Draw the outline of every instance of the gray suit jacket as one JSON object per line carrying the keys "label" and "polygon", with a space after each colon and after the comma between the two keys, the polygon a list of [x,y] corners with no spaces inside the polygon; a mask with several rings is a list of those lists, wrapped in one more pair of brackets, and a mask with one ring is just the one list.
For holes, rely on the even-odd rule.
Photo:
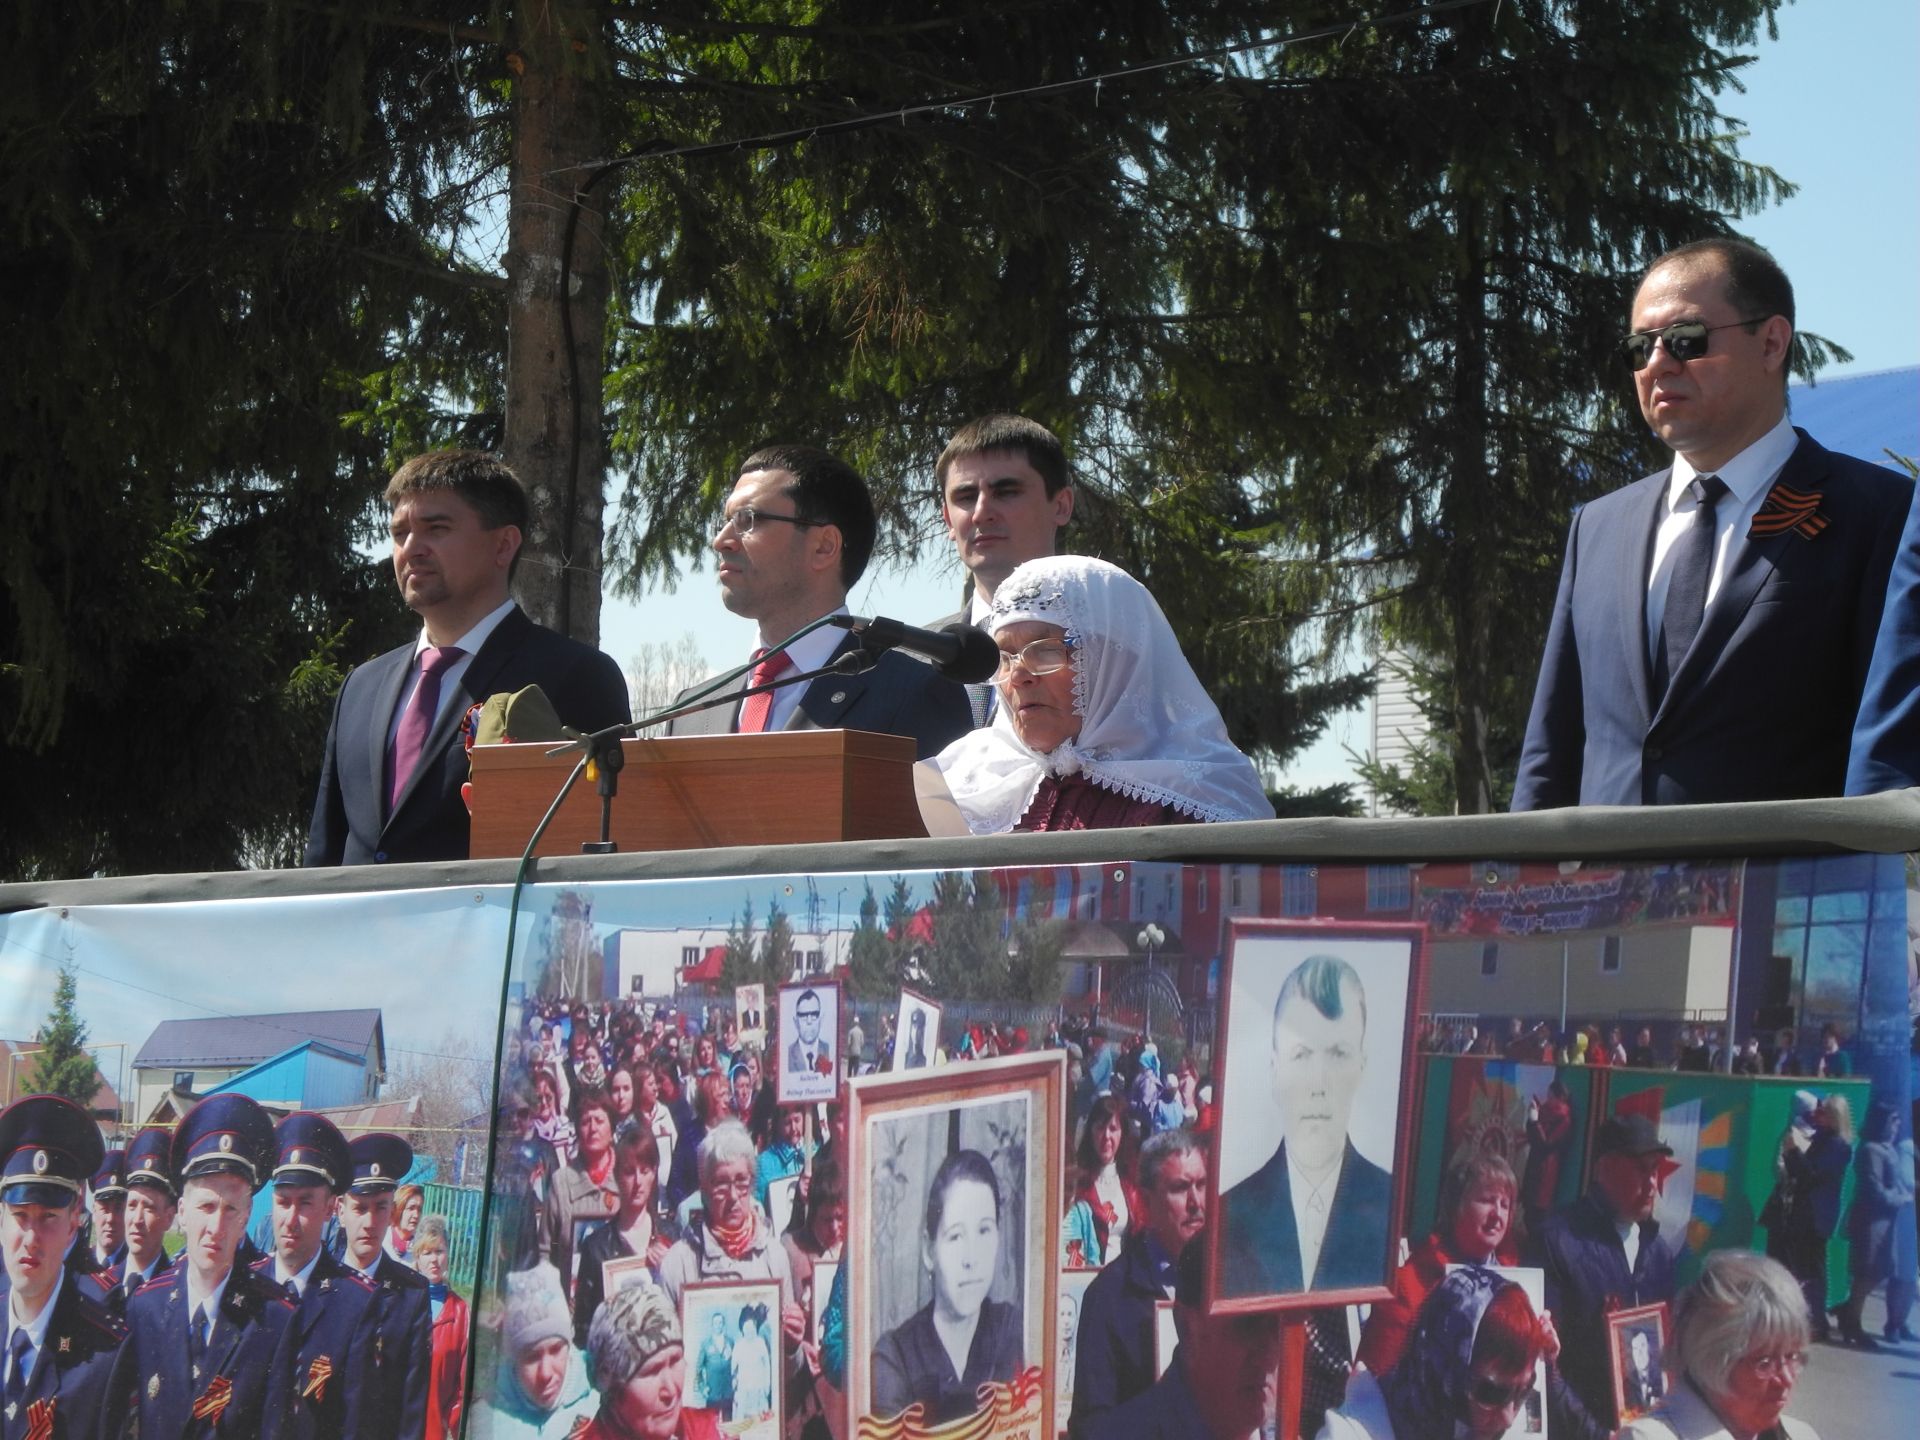
{"label": "gray suit jacket", "polygon": [[[914,738],[917,758],[926,759],[970,729],[970,710],[965,690],[922,663],[897,652],[887,652],[874,668],[858,676],[825,675],[809,684],[784,729],[853,729]],[[736,729],[740,706],[738,700],[669,721],[669,736],[728,734]],[[836,657],[856,644],[850,635],[835,650]],[[748,687],[744,676],[731,687],[736,694]],[[693,687],[675,698],[676,705],[700,687]]]}

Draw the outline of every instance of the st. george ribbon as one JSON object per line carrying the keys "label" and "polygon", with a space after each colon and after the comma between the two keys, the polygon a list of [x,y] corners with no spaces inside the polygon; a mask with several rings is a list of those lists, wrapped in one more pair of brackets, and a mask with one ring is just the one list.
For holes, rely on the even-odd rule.
{"label": "st. george ribbon", "polygon": [[1000,664],[1000,651],[990,636],[980,629],[956,622],[936,631],[913,626],[888,618],[834,615],[828,623],[851,631],[870,652],[901,649],[926,658],[937,672],[961,684],[980,684],[992,679]]}

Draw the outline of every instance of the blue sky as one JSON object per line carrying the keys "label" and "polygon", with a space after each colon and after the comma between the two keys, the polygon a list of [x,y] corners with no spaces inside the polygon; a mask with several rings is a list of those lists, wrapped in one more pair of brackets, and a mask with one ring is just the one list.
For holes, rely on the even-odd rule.
{"label": "blue sky", "polygon": [[[1795,282],[1801,326],[1850,348],[1856,359],[1830,376],[1920,363],[1920,97],[1913,70],[1920,53],[1920,7],[1911,0],[1802,0],[1780,12],[1778,42],[1761,38],[1743,78],[1747,93],[1724,93],[1719,108],[1747,131],[1740,152],[1802,187],[1785,205],[1737,221],[1739,229],[1774,252]],[[710,572],[689,573],[676,594],[652,594],[639,603],[609,598],[602,619],[602,647],[627,666],[641,643],[696,634],[713,669],[744,659],[756,643],[754,627],[720,608]],[[878,561],[849,600],[855,613],[883,614],[918,623],[954,609],[962,575],[949,546],[939,543],[909,570]],[[1318,742],[1296,760],[1284,779],[1304,787],[1352,777],[1344,747],[1367,748],[1367,710],[1363,708],[1335,718]]]}

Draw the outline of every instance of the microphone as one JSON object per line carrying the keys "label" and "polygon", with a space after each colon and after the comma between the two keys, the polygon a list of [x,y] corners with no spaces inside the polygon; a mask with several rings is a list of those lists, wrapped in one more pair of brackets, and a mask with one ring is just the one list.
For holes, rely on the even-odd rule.
{"label": "microphone", "polygon": [[902,649],[928,659],[938,673],[961,684],[983,683],[991,680],[999,665],[1000,649],[984,631],[958,622],[935,632],[887,618],[835,615],[830,622],[855,634],[872,650]]}

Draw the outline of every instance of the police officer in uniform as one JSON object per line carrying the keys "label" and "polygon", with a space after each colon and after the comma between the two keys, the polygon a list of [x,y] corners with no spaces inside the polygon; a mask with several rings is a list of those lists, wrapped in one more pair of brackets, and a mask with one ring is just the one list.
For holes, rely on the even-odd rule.
{"label": "police officer in uniform", "polygon": [[116,1281],[123,1269],[126,1256],[124,1214],[126,1191],[125,1179],[127,1152],[119,1147],[105,1150],[102,1164],[90,1180],[92,1230],[87,1255],[87,1268],[94,1273],[109,1272]]}
{"label": "police officer in uniform", "polygon": [[100,1167],[104,1148],[96,1124],[81,1108],[58,1096],[29,1096],[0,1111],[0,1251],[4,1252],[4,1284],[0,1284],[0,1430],[5,1440],[60,1440],[95,1435],[123,1328],[66,1264],[83,1221],[85,1183]]}
{"label": "police officer in uniform", "polygon": [[296,1306],[292,1370],[292,1416],[287,1434],[305,1440],[358,1439],[386,1434],[392,1418],[374,1412],[372,1302],[374,1285],[327,1253],[322,1239],[352,1171],[348,1142],[334,1123],[316,1114],[296,1112],[276,1126],[277,1162],[272,1173],[274,1254],[255,1263],[254,1272],[278,1286]]}
{"label": "police officer in uniform", "polygon": [[385,1252],[384,1241],[393,1219],[393,1192],[414,1162],[411,1146],[398,1136],[376,1133],[358,1137],[350,1143],[352,1174],[347,1193],[339,1199],[339,1214],[346,1245],[343,1260],[374,1287],[373,1314],[375,1388],[381,1399],[374,1413],[391,1417],[395,1440],[420,1440],[424,1434],[431,1361],[431,1315],[429,1286],[425,1278]]}
{"label": "police officer in uniform", "polygon": [[254,1195],[270,1176],[276,1157],[273,1122],[259,1104],[246,1096],[219,1093],[202,1101],[184,1116],[173,1138],[169,1160],[181,1198],[179,1216],[185,1243],[171,1277],[142,1286],[126,1304],[127,1337],[114,1368],[106,1438],[137,1432],[139,1440],[208,1440],[217,1435],[278,1440],[286,1431],[293,1391],[291,1359],[294,1308],[277,1285],[235,1262]]}
{"label": "police officer in uniform", "polygon": [[127,1299],[144,1284],[169,1275],[175,1262],[164,1250],[164,1236],[172,1228],[178,1207],[170,1170],[171,1133],[160,1126],[142,1130],[127,1148],[124,1163],[125,1194],[122,1203],[125,1242],[118,1265],[108,1270],[96,1272],[88,1277],[96,1298],[117,1316],[123,1316]]}

